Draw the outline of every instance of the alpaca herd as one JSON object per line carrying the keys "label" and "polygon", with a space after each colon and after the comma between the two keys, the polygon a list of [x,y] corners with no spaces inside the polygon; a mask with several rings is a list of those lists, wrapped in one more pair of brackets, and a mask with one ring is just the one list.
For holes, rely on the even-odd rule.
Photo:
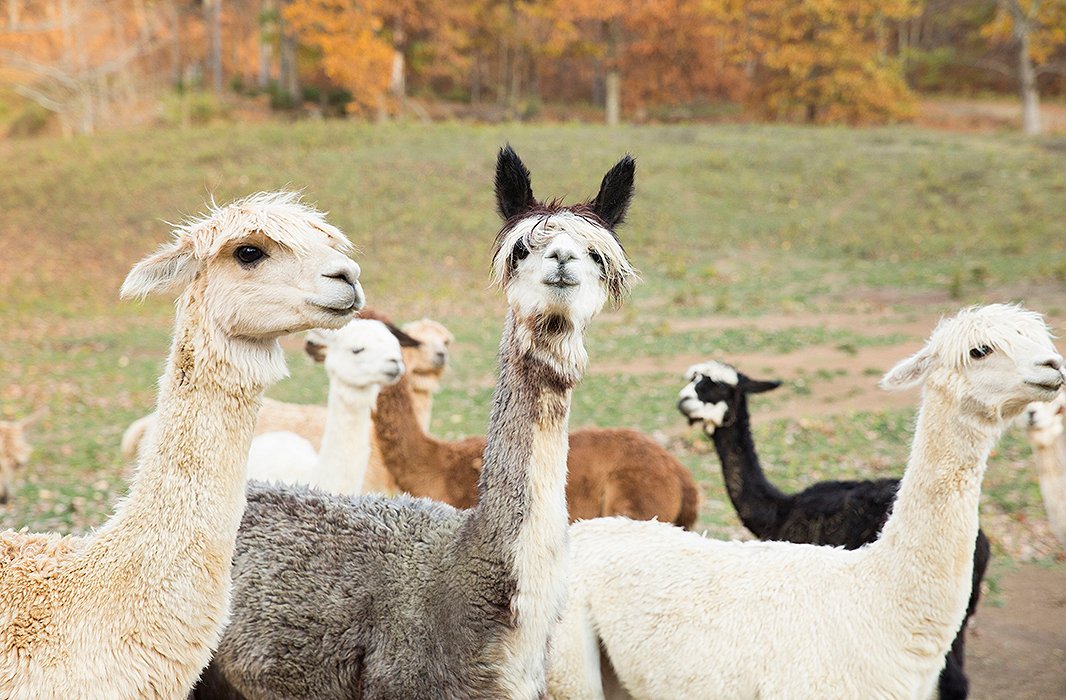
{"label": "alpaca herd", "polygon": [[[453,334],[429,318],[398,326],[385,314],[367,309],[348,238],[292,193],[262,193],[217,208],[174,229],[173,240],[135,265],[120,290],[123,297],[178,293],[173,341],[153,412],[134,422],[122,437],[122,454],[136,465],[128,494],[101,528],[85,537],[0,531],[0,696],[5,699],[132,698],[216,699],[291,698],[965,698],[964,641],[989,559],[989,542],[978,526],[978,501],[988,457],[1011,420],[1028,429],[1053,530],[1066,546],[1066,439],[1063,435],[1063,365],[1042,315],[1009,304],[973,307],[941,321],[922,348],[883,376],[883,389],[922,388],[916,431],[902,479],[822,482],[790,495],[772,485],[756,455],[747,397],[777,388],[715,360],[690,367],[677,408],[715,444],[728,495],[742,522],[761,542],[720,542],[694,533],[701,493],[691,473],[655,439],[629,429],[569,429],[570,401],[589,365],[584,336],[604,305],[621,303],[638,276],[617,236],[634,194],[635,161],[627,155],[605,174],[594,197],[577,205],[534,198],[530,172],[508,145],[496,157],[495,198],[502,224],[491,253],[491,277],[507,299],[487,433],[449,442],[429,433],[433,399],[449,361]],[[306,330],[305,349],[330,379],[326,407],[265,400],[266,389],[287,374],[279,337]],[[0,502],[6,502],[11,474],[30,454],[23,431],[31,419],[0,424]]]}

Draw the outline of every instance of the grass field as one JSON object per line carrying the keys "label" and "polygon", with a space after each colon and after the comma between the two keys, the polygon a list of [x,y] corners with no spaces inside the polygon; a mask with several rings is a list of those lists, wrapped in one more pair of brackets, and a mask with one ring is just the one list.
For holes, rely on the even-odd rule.
{"label": "grass field", "polygon": [[[17,417],[45,404],[48,416],[33,430],[34,464],[19,475],[12,503],[0,510],[0,526],[81,531],[101,522],[125,486],[117,441],[128,422],[149,410],[169,337],[171,302],[119,303],[116,291],[130,265],[164,239],[169,221],[197,211],[211,194],[220,202],[259,189],[299,187],[356,241],[370,303],[401,320],[429,316],[446,323],[458,337],[452,368],[434,411],[433,432],[452,438],[485,430],[503,302],[487,282],[488,250],[497,227],[490,185],[496,147],[509,140],[531,168],[538,195],[580,198],[593,194],[601,176],[625,151],[638,157],[638,191],[622,238],[644,279],[624,307],[602,317],[589,337],[590,374],[574,396],[573,425],[631,425],[659,436],[696,473],[705,494],[701,523],[718,536],[742,534],[722,487],[717,461],[704,438],[685,426],[674,405],[686,365],[711,356],[732,361],[749,374],[786,380],[786,386],[753,405],[759,449],[776,483],[789,490],[823,478],[898,475],[906,458],[916,397],[885,397],[873,388],[880,373],[916,348],[941,313],[978,301],[1019,300],[1050,314],[1061,334],[1066,316],[1066,174],[1063,141],[945,134],[909,129],[857,130],[759,126],[600,128],[587,126],[411,127],[309,122],[182,131],[148,131],[81,139],[0,143],[0,414]],[[1053,553],[1024,437],[1012,431],[991,461],[981,514],[1001,560],[1049,560]],[[278,399],[322,402],[326,380],[291,341],[292,378],[270,391]]]}

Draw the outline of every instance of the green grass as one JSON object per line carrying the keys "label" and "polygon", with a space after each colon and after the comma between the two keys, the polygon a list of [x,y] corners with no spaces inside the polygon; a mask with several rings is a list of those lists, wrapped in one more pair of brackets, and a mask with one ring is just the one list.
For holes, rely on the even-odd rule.
{"label": "green grass", "polygon": [[[681,357],[750,354],[783,357],[821,347],[840,352],[842,368],[798,373],[783,389],[758,403],[766,411],[803,398],[818,386],[851,376],[873,377],[885,368],[848,360],[866,349],[919,341],[906,333],[812,324],[816,314],[894,313],[901,319],[944,312],[965,303],[1040,295],[1050,300],[1066,291],[1066,236],[1062,235],[1066,180],[1060,153],[1022,137],[949,135],[904,128],[865,130],[771,126],[683,126],[602,128],[593,126],[372,126],[334,121],[143,131],[68,140],[0,141],[0,415],[21,415],[44,403],[49,414],[33,432],[34,465],[20,476],[12,504],[0,511],[0,526],[82,530],[100,523],[125,485],[116,445],[127,423],[152,407],[154,383],[169,344],[171,302],[118,303],[117,290],[129,266],[165,238],[169,221],[199,211],[207,196],[222,201],[260,189],[300,187],[357,243],[370,303],[400,319],[429,316],[445,322],[457,336],[452,368],[434,409],[434,431],[449,438],[484,431],[495,368],[495,352],[504,303],[487,282],[488,250],[497,227],[491,188],[495,150],[509,140],[530,166],[537,195],[580,199],[593,194],[603,173],[626,151],[638,159],[637,192],[627,225],[618,232],[644,278],[626,305],[597,322],[587,341],[594,369],[574,395],[572,425],[625,425],[662,435],[700,480],[707,498],[701,524],[726,535],[737,525],[705,438],[686,428],[673,406],[682,380],[671,364]],[[800,488],[821,478],[897,475],[905,462],[912,418],[910,409],[808,418],[797,416],[759,422],[756,438],[773,479],[786,489]],[[1012,435],[995,457],[986,486],[985,505],[1024,520],[1041,518],[1040,502],[1022,439]],[[291,344],[291,378],[270,391],[276,398],[306,402],[324,400],[325,378]],[[765,315],[796,316],[796,325],[761,326]],[[697,320],[739,318],[729,328],[698,328]]]}

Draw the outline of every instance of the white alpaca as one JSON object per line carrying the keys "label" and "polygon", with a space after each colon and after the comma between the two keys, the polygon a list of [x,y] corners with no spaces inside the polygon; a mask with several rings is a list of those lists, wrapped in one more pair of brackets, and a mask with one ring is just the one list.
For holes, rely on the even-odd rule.
{"label": "white alpaca", "polygon": [[356,319],[340,330],[331,332],[313,331],[308,334],[307,349],[317,361],[323,362],[330,380],[326,424],[320,451],[316,454],[311,442],[293,432],[281,431],[266,433],[254,439],[249,453],[248,479],[306,484],[331,493],[355,495],[361,492],[371,452],[372,414],[381,386],[394,384],[404,372],[400,343],[383,323],[375,320]]}
{"label": "white alpaca", "polygon": [[0,421],[0,504],[6,504],[10,497],[11,481],[15,472],[26,465],[32,452],[32,448],[25,436],[25,429],[42,415],[43,409],[39,408],[28,417],[15,421]]}
{"label": "white alpaca", "polygon": [[175,240],[136,265],[122,286],[122,297],[142,296],[151,292],[181,290],[172,350],[158,391],[158,437],[142,456],[128,496],[101,528],[87,538],[8,531],[0,532],[0,696],[6,700],[69,700],[79,698],[183,698],[208,661],[229,613],[231,563],[237,530],[245,503],[245,461],[263,389],[287,373],[278,336],[318,326],[335,327],[347,321],[363,303],[358,267],[344,253],[350,246],[342,234],[291,193],[255,195],[212,212],[175,230]]}
{"label": "white alpaca", "polygon": [[1030,403],[1020,418],[1026,428],[1038,473],[1041,492],[1050,528],[1062,547],[1066,550],[1066,436],[1064,432],[1064,418],[1066,414],[1066,394],[1060,393],[1053,401]]}
{"label": "white alpaca", "polygon": [[1043,317],[1013,306],[997,305],[966,310],[940,323],[923,349],[891,370],[882,381],[884,388],[924,387],[912,451],[891,515],[878,541],[856,550],[778,542],[726,542],[710,540],[661,523],[608,518],[579,522],[571,527],[571,596],[554,641],[549,683],[552,697],[574,699],[604,697],[603,676],[637,698],[928,698],[934,689],[946,653],[965,614],[970,588],[980,486],[989,453],[1006,425],[1029,401],[1050,399],[1063,383],[1062,358],[1053,347]]}

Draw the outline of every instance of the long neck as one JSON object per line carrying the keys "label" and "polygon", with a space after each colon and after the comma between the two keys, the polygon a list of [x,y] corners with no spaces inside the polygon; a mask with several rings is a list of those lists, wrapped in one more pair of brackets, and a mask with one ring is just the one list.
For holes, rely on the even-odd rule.
{"label": "long neck", "polygon": [[434,465],[432,460],[435,440],[426,435],[417,421],[407,378],[403,377],[394,385],[382,388],[377,400],[377,408],[374,417],[374,427],[384,463],[401,490],[421,492],[424,471]]}
{"label": "long neck", "polygon": [[284,360],[276,341],[256,342],[229,338],[210,325],[206,317],[202,285],[194,285],[180,303],[173,346],[159,388],[157,438],[141,458],[129,495],[95,538],[93,556],[106,567],[137,568],[148,581],[189,579],[205,597],[226,586],[236,535],[244,505],[247,454],[264,387],[284,374]]}
{"label": "long neck", "polygon": [[713,441],[721,463],[725,484],[731,500],[744,526],[759,538],[767,538],[775,533],[791,499],[767,480],[759,462],[751,432],[746,396],[742,394],[734,407],[730,409],[734,417],[733,424],[716,428],[713,434]]}
{"label": "long neck", "polygon": [[1066,548],[1066,436],[1060,435],[1048,445],[1034,446],[1034,457],[1037,467],[1041,492],[1050,528],[1061,544]]}
{"label": "long neck", "polygon": [[327,418],[313,481],[319,488],[332,493],[356,495],[362,491],[370,456],[371,415],[378,392],[377,386],[361,387],[348,386],[336,379],[331,379],[327,405]]}
{"label": "long neck", "polygon": [[936,649],[949,645],[964,615],[971,585],[974,543],[978,529],[978,507],[981,485],[989,454],[1003,430],[1003,420],[960,415],[957,404],[944,389],[928,385],[924,391],[910,457],[890,516],[879,540],[868,547],[868,554],[889,588],[894,590],[897,600],[908,600],[904,609],[911,619],[901,621],[922,632],[915,632],[915,643],[921,645],[923,634]]}

